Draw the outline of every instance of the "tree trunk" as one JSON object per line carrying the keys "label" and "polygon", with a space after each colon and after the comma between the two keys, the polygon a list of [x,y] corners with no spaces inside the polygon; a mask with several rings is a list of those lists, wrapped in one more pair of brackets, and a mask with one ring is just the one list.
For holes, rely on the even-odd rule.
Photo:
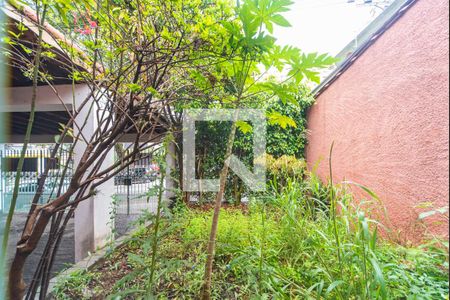
{"label": "tree trunk", "polygon": [[208,245],[208,252],[207,260],[205,268],[205,272],[204,281],[201,298],[204,300],[211,300],[211,289],[213,266],[215,254],[217,233],[221,207],[224,197],[227,179],[229,168],[229,158],[231,157],[234,143],[236,135],[237,126],[234,121],[232,127],[227,143],[227,149],[225,159],[225,163],[220,175],[220,189],[216,197],[214,213],[211,230],[210,237]]}
{"label": "tree trunk", "polygon": [[9,294],[9,300],[18,300],[23,299],[25,292],[26,288],[26,284],[23,278],[23,271],[26,260],[29,255],[23,254],[16,254],[16,255],[13,261],[13,265],[17,267],[11,270],[9,274],[9,279],[14,278],[14,280],[9,280],[8,288]]}
{"label": "tree trunk", "polygon": [[20,300],[24,298],[26,287],[23,277],[24,266],[27,259],[30,254],[34,251],[38,244],[41,238],[50,219],[51,215],[50,210],[43,210],[40,215],[39,218],[27,240],[19,243],[16,249],[16,253],[9,273],[9,278],[8,291],[10,300]]}

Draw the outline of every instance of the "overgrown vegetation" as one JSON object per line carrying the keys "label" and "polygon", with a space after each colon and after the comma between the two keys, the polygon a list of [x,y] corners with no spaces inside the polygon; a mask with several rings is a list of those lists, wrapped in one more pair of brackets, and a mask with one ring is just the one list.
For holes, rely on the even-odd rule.
{"label": "overgrown vegetation", "polygon": [[[2,49],[6,53],[3,62],[19,69],[30,80],[30,65],[34,65],[33,85],[49,85],[59,97],[55,76],[48,68],[49,61],[64,69],[64,80],[72,84],[75,92],[78,83],[87,85],[89,92],[84,99],[73,99],[73,109],[64,106],[71,119],[65,124],[61,124],[61,135],[57,137],[53,159],[64,140],[74,139],[68,158],[77,161],[68,190],[49,196],[44,205],[38,205],[39,191],[34,198],[9,273],[9,298],[14,299],[34,299],[38,292],[43,296],[49,287],[49,273],[67,224],[81,203],[96,196],[99,187],[139,159],[139,155],[156,146],[164,134],[173,133],[179,141],[184,108],[267,108],[271,99],[280,99],[279,105],[269,110],[267,115],[272,125],[296,127],[296,121],[282,113],[281,108],[286,105],[298,105],[298,97],[305,83],[320,81],[319,70],[335,63],[335,59],[326,54],[306,53],[295,47],[277,45],[274,33],[275,26],[287,27],[291,25],[283,15],[294,2],[287,0],[251,0],[241,1],[219,0],[164,1],[158,0],[127,1],[93,0],[32,0],[20,1],[8,0],[9,7],[20,15],[32,11],[22,4],[28,4],[36,11],[35,20],[31,17],[29,23],[41,23],[40,32],[49,31],[52,46],[40,39],[28,41],[29,28],[19,20],[11,26],[5,23],[1,28],[8,36]],[[23,281],[23,267],[49,227],[51,235],[31,283]],[[205,268],[205,287],[204,298],[208,299],[217,221],[212,223],[209,258]],[[224,157],[230,158],[238,129],[244,134],[251,129],[251,125],[233,120]],[[221,177],[220,191],[216,197],[216,221],[219,217],[220,208],[227,185],[228,169],[227,163],[218,164]],[[121,160],[107,166],[107,154],[127,135],[132,137],[127,149],[122,149]],[[87,123],[94,118],[99,127],[91,132],[84,132]],[[49,170],[45,170],[37,190],[42,191]],[[62,34],[57,34],[45,21],[55,26]],[[65,169],[63,177],[69,177]],[[30,131],[33,122],[30,116]],[[178,183],[183,186],[182,177]]]}
{"label": "overgrown vegetation", "polygon": [[[296,48],[276,45],[274,26],[290,27],[283,15],[293,3],[289,0],[247,0],[243,1],[175,0],[97,0],[26,1],[35,8],[42,24],[46,19],[70,37],[70,41],[54,39],[61,49],[57,51],[38,39],[36,44],[22,41],[28,28],[18,22],[3,51],[16,58],[18,47],[25,54],[17,58],[25,76],[34,70],[33,83],[52,86],[53,78],[39,63],[50,59],[61,64],[75,87],[82,82],[89,87],[89,95],[74,106],[69,123],[61,125],[61,135],[57,138],[53,158],[66,138],[73,138],[69,157],[82,156],[75,166],[68,191],[50,196],[44,205],[38,205],[39,191],[35,196],[11,268],[9,279],[9,299],[44,299],[49,286],[51,269],[63,235],[79,204],[97,195],[97,188],[139,159],[139,155],[154,148],[166,136],[174,136],[171,141],[180,141],[183,110],[187,108],[266,109],[269,123],[267,158],[270,182],[268,193],[245,193],[250,205],[221,208],[224,201],[230,199],[239,205],[245,192],[241,181],[228,173],[228,158],[234,153],[251,167],[253,160],[251,144],[252,124],[237,120],[224,124],[203,124],[199,131],[198,177],[216,177],[220,172],[220,191],[216,194],[214,212],[208,204],[191,207],[183,204],[162,214],[163,175],[158,187],[158,210],[156,216],[148,214],[140,222],[153,221],[151,228],[142,227],[125,246],[111,251],[106,261],[92,270],[76,273],[59,284],[54,292],[57,299],[138,299],[151,297],[175,299],[370,299],[448,299],[448,243],[432,243],[419,248],[405,248],[378,239],[385,227],[369,218],[376,196],[366,189],[370,197],[368,201],[354,201],[346,186],[324,185],[314,174],[307,174],[303,153],[306,142],[305,111],[313,101],[305,87],[305,82],[320,82],[319,69],[332,65],[336,60],[325,54],[307,54]],[[24,265],[48,228],[50,235],[32,281],[27,286],[23,279]],[[94,114],[99,127],[85,137],[83,129]],[[120,153],[120,160],[110,165],[104,165],[105,158],[113,149]],[[116,146],[126,135],[134,138],[125,150]],[[39,185],[42,192],[48,172],[47,168]],[[22,1],[9,1],[20,11]],[[179,187],[184,185],[180,174]],[[79,50],[71,44],[80,44]]]}
{"label": "overgrown vegetation", "polygon": [[[313,99],[310,95],[310,90],[305,87],[298,97],[296,104],[288,103],[284,104],[280,99],[273,99],[266,103],[264,107],[269,115],[275,113],[288,117],[281,126],[277,122],[272,119],[268,120],[266,137],[267,139],[267,165],[271,168],[273,163],[282,157],[294,161],[304,158],[307,141],[306,110],[314,103]],[[228,136],[231,129],[231,122],[199,122],[196,126],[197,131],[196,138],[196,168],[197,178],[216,178],[220,172],[221,167],[224,165],[225,157],[226,141],[223,137]],[[233,153],[251,170],[255,159],[261,159],[253,157],[253,130],[246,132],[238,131],[233,146]],[[242,181],[234,174],[229,174],[225,200],[240,205],[243,198],[247,197],[249,193],[248,189]],[[202,203],[211,200],[211,195],[200,193],[199,198]],[[277,173],[276,165],[273,175],[282,175]]]}
{"label": "overgrown vegetation", "polygon": [[[329,204],[330,186],[322,185],[312,174],[305,181],[288,180],[282,190],[274,189],[267,193],[253,197],[247,209],[227,208],[222,209],[218,230],[217,249],[213,275],[212,299],[447,299],[449,291],[448,276],[448,250],[431,243],[427,246],[416,248],[407,248],[381,240],[378,236],[384,227],[366,216],[369,212],[364,209],[373,199],[357,204],[344,186],[332,187],[341,209],[339,214],[333,214]],[[196,299],[201,291],[209,230],[212,220],[212,211],[203,207],[191,207],[181,206],[162,220],[155,280],[148,282],[151,263],[151,245],[153,228],[143,228],[122,248],[113,253],[103,265],[82,275],[76,274],[61,283],[56,290],[56,299],[89,299],[94,297],[116,299],[140,299],[152,295],[159,299]]]}

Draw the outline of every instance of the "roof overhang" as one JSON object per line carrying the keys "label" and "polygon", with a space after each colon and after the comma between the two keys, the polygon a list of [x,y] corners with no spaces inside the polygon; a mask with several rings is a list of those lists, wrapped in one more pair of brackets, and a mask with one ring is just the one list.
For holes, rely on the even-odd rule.
{"label": "roof overhang", "polygon": [[[83,51],[69,39],[51,25],[45,22],[42,38],[43,42],[51,46],[50,50],[55,56],[55,58],[46,57],[42,59],[42,68],[51,76],[51,83],[55,85],[68,84],[72,83],[71,75],[74,69],[80,71],[89,71],[88,63],[89,59]],[[1,7],[0,12],[5,15],[4,21],[9,31],[15,34],[19,33],[17,25],[22,23],[28,30],[19,37],[19,42],[30,47],[37,44],[39,35],[38,18],[35,11],[29,7],[25,6],[15,7],[6,3]],[[14,87],[23,86],[32,86],[32,80],[24,75],[24,71],[29,70],[29,66],[26,61],[33,61],[33,54],[27,53],[20,47],[14,47],[10,46],[10,55],[8,64],[9,82],[8,86]],[[63,50],[63,46],[73,53],[70,58],[67,50]],[[39,85],[46,85],[46,82],[40,82]],[[11,34],[10,39],[16,38]]]}

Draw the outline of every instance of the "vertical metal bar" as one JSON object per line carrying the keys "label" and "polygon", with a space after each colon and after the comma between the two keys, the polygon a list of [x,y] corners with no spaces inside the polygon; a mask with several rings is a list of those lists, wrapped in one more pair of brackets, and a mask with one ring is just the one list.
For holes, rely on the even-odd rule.
{"label": "vertical metal bar", "polygon": [[44,154],[42,149],[40,150],[39,151],[39,160],[41,161],[41,165],[40,165],[38,173],[38,178],[43,172],[43,171],[45,168],[44,164],[50,163],[49,162],[46,154]]}
{"label": "vertical metal bar", "polygon": [[[45,169],[45,165],[50,162],[48,162],[47,157],[44,153],[42,149],[37,150],[38,162],[40,162],[40,164],[38,166],[38,168],[36,176],[36,184],[34,193],[36,193],[40,182],[41,175],[43,174],[43,170]],[[42,195],[41,196],[42,201],[44,199],[44,195]],[[45,186],[44,189],[43,194],[45,193]]]}
{"label": "vertical metal bar", "polygon": [[127,214],[129,217],[130,213],[130,189],[132,182],[132,180],[130,176],[130,166],[128,166],[127,169],[127,183],[126,181],[127,187]]}

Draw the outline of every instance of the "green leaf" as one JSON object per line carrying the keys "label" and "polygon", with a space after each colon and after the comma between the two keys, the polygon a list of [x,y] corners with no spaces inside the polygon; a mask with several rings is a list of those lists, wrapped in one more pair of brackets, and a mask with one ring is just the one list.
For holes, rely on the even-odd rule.
{"label": "green leaf", "polygon": [[338,281],[336,281],[331,284],[328,288],[326,292],[327,296],[328,295],[333,291],[339,286],[345,283],[344,281],[340,280]]}
{"label": "green leaf", "polygon": [[269,91],[275,94],[283,103],[284,104],[290,103],[294,104],[298,104],[296,97],[297,96],[299,92],[298,85],[291,83],[283,84],[279,84],[271,82],[267,83],[264,83],[257,86],[261,88],[264,90]]}
{"label": "green leaf", "polygon": [[267,115],[270,124],[273,125],[278,125],[284,129],[288,128],[289,127],[297,128],[297,125],[295,121],[291,118],[287,116],[283,116],[283,115],[277,112],[272,112]]}
{"label": "green leaf", "polygon": [[272,23],[270,22],[265,22],[265,25],[270,34],[273,34],[274,30],[274,27]]}
{"label": "green leaf", "polygon": [[375,251],[376,249],[377,242],[378,238],[378,227],[376,227],[371,239],[370,246],[372,251]]}
{"label": "green leaf", "polygon": [[271,20],[276,24],[283,27],[289,27],[293,26],[289,23],[289,21],[285,19],[282,15],[276,15],[272,17]]}
{"label": "green leaf", "polygon": [[142,87],[140,85],[136,84],[132,83],[134,84],[128,84],[128,87],[131,92],[136,93],[141,91],[142,89]]}
{"label": "green leaf", "polygon": [[233,35],[238,37],[241,36],[239,26],[233,22],[223,21],[221,23],[226,30]]}
{"label": "green leaf", "polygon": [[[241,10],[240,11],[239,16],[242,23],[243,28],[245,35],[246,38],[251,38],[255,36],[259,27],[259,25],[256,21],[252,12],[249,5],[243,5]],[[248,3],[247,1],[246,4]]]}
{"label": "green leaf", "polygon": [[129,260],[135,264],[139,266],[144,267],[146,266],[146,263],[144,259],[140,256],[133,253],[129,253],[128,256]]}
{"label": "green leaf", "polygon": [[33,50],[21,44],[19,44],[19,45],[23,51],[27,54],[32,54],[33,51],[31,51]]}
{"label": "green leaf", "polygon": [[344,184],[353,185],[360,188],[371,196],[374,200],[378,200],[379,201],[380,199],[377,194],[370,189],[366,187],[363,185],[350,181],[345,181]]}
{"label": "green leaf", "polygon": [[304,70],[303,73],[306,77],[307,78],[311,81],[315,83],[320,84],[321,80],[320,74],[321,73],[312,71]]}
{"label": "green leaf", "polygon": [[320,83],[320,78],[318,70],[328,67],[332,65],[338,61],[336,58],[332,57],[327,54],[309,53],[311,54],[303,54],[296,56],[291,57],[289,64],[291,68],[289,75],[295,79],[298,84],[306,78],[311,81],[318,83]]}
{"label": "green leaf", "polygon": [[387,288],[386,283],[382,270],[379,265],[377,260],[373,258],[371,259],[370,259],[372,266],[375,272],[375,278],[378,283],[380,286],[380,291],[381,297],[383,300],[387,299]]}
{"label": "green leaf", "polygon": [[245,134],[250,133],[253,131],[253,127],[248,123],[244,121],[237,121],[236,124],[238,128],[241,132]]}
{"label": "green leaf", "polygon": [[276,13],[287,12],[290,10],[289,7],[290,6],[294,4],[294,2],[289,0],[273,0],[272,3],[271,9]]}
{"label": "green leaf", "polygon": [[290,11],[289,7],[294,3],[289,0],[247,0],[241,8],[239,15],[242,22],[246,38],[252,38],[257,34],[258,30],[264,26],[271,35],[274,29],[274,24],[284,27],[288,27],[292,25],[279,13]]}

